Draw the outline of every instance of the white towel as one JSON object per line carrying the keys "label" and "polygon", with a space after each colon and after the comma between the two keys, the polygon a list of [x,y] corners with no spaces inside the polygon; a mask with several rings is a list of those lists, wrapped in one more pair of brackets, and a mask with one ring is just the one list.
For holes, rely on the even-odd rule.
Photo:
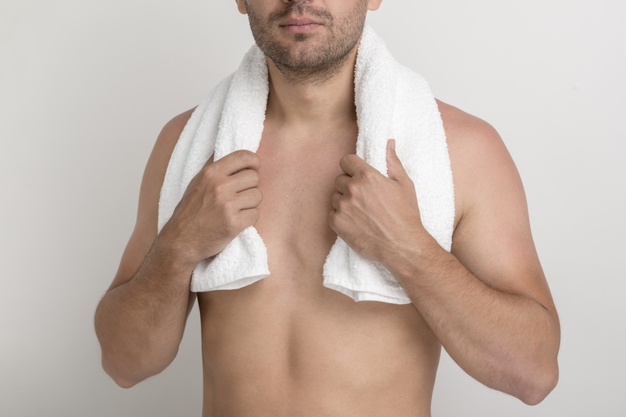
{"label": "white towel", "polygon": [[[386,174],[386,145],[389,138],[396,139],[396,151],[415,185],[421,218],[425,228],[443,248],[449,251],[451,247],[454,218],[454,194],[451,168],[443,126],[436,102],[425,80],[419,75],[397,63],[372,29],[366,26],[359,46],[355,71],[355,100],[358,124],[356,153],[377,170]],[[255,45],[246,54],[238,70],[215,87],[196,109],[186,125],[172,154],[160,195],[158,223],[159,231],[169,219],[190,181],[213,154],[215,161],[237,150],[246,149],[256,153],[263,132],[268,93],[268,72],[264,53]],[[411,301],[398,281],[384,266],[364,259],[351,249],[342,239],[338,238],[326,259],[323,270],[323,286],[345,293],[356,301],[378,301],[396,304],[407,304]],[[266,248],[255,227],[248,227],[220,253],[199,263],[192,274],[191,290],[196,292],[237,289],[269,276]]]}

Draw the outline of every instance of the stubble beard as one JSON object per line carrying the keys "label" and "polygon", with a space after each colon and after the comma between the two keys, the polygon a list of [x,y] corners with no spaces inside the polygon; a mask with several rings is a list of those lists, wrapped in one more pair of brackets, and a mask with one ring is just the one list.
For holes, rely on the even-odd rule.
{"label": "stubble beard", "polygon": [[[284,9],[272,13],[266,21],[248,6],[248,14],[251,30],[256,43],[266,56],[270,58],[289,83],[296,84],[322,84],[331,79],[343,66],[356,46],[363,32],[366,12],[366,0],[358,1],[354,9],[347,15],[336,19],[326,10],[314,8],[307,2],[291,2]],[[294,35],[294,40],[298,43],[310,42],[311,44],[298,48],[282,43],[279,39],[279,34],[272,33],[281,30],[276,23],[292,15],[303,15],[312,16],[325,24],[321,29],[327,31],[327,36],[320,37],[316,34],[320,41],[313,43],[311,38],[315,35],[299,34]]]}

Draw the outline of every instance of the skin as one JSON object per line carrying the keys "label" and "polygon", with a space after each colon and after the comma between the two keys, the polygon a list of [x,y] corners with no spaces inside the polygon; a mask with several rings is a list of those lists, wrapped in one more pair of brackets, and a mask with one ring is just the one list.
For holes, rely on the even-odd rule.
{"label": "skin", "polygon": [[[324,72],[295,75],[292,67],[268,58],[270,89],[264,134],[256,154],[241,150],[214,162],[210,160],[192,181],[169,222],[157,234],[157,210],[159,194],[171,152],[193,109],[174,118],[163,128],[147,164],[141,188],[137,222],[111,286],[97,308],[95,323],[102,350],[103,367],[121,387],[130,387],[166,368],[176,355],[195,296],[189,292],[190,274],[198,261],[221,251],[243,228],[254,224],[267,246],[271,276],[240,290],[198,293],[202,330],[204,382],[204,416],[428,416],[441,345],[470,376],[490,387],[514,395],[529,404],[537,404],[555,387],[558,376],[557,356],[560,336],[558,317],[532,240],[523,188],[518,173],[498,133],[485,122],[438,101],[446,132],[454,177],[456,211],[452,253],[442,250],[421,225],[416,192],[394,150],[394,141],[388,142],[389,179],[354,155],[357,131],[353,92],[353,74],[356,47],[321,67]],[[312,63],[329,57],[318,46],[331,44],[341,21],[378,8],[380,1],[340,0],[311,1],[241,0],[236,2],[241,13],[252,12],[261,24],[291,7],[307,16],[333,16],[334,29],[328,21],[303,37],[269,24],[267,38],[288,53],[282,56],[296,63],[305,55]],[[413,304],[399,306],[374,302],[357,302],[322,286],[322,265],[337,235],[363,256],[386,266],[404,286]]]}

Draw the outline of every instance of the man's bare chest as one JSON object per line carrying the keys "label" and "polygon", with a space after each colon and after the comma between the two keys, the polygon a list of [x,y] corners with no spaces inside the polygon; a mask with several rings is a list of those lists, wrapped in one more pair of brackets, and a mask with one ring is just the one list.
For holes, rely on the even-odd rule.
{"label": "man's bare chest", "polygon": [[260,218],[255,226],[261,235],[267,247],[270,264],[277,257],[282,259],[289,258],[311,266],[321,264],[337,236],[328,225],[328,216],[332,208],[331,197],[334,190],[335,179],[342,173],[339,164],[340,159],[347,154],[354,152],[353,141],[349,138],[341,143],[300,144],[283,144],[272,142],[271,137],[262,142],[257,152],[261,159],[260,178],[260,188],[263,194],[263,201],[260,206]]}

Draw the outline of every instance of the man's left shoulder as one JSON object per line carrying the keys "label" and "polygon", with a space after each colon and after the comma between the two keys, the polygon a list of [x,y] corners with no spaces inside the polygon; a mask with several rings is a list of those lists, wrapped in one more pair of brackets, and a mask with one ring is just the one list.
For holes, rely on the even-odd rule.
{"label": "man's left shoulder", "polygon": [[437,100],[446,136],[454,182],[457,214],[457,221],[464,215],[469,207],[477,207],[475,203],[480,201],[484,202],[498,198],[503,189],[509,189],[519,195],[523,194],[520,178],[514,163],[501,137],[493,126],[481,119],[443,102]]}
{"label": "man's left shoulder", "polygon": [[500,135],[492,125],[485,121],[437,99],[437,104],[441,115],[445,132],[453,170],[465,173],[487,168],[485,164],[496,171],[500,168],[513,168],[513,162]]}
{"label": "man's left shoulder", "polygon": [[494,127],[487,122],[458,108],[439,100],[436,100],[443,123],[449,148],[455,148],[460,147],[464,148],[473,147],[485,147],[502,146],[502,139]]}

